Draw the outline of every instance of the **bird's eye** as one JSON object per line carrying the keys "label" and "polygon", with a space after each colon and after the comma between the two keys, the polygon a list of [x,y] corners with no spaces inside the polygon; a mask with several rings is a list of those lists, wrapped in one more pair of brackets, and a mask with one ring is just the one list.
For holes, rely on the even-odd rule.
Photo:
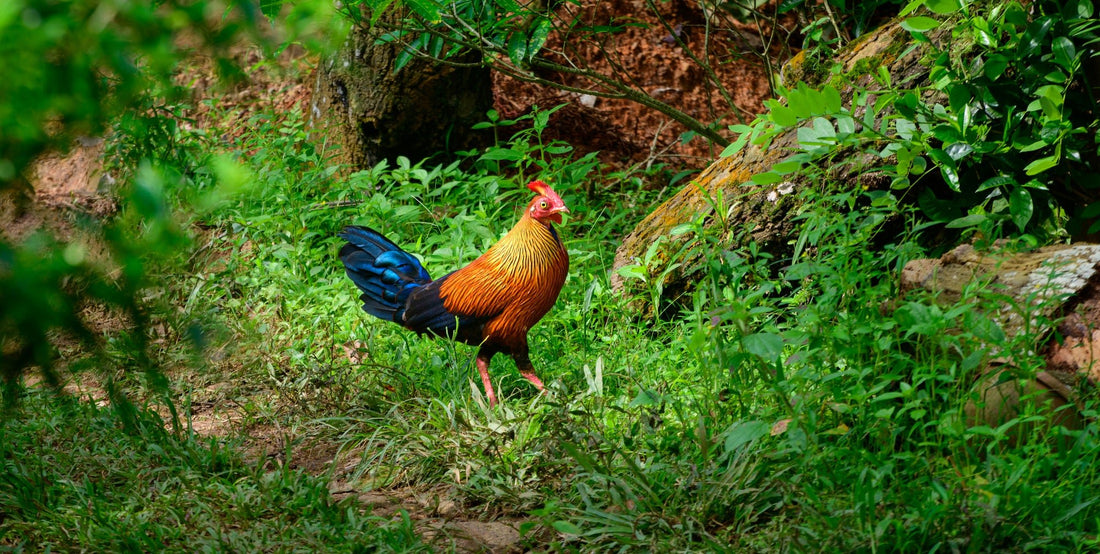
{"label": "bird's eye", "polygon": [[539,203],[539,208],[544,210],[548,208],[548,203],[544,200]]}

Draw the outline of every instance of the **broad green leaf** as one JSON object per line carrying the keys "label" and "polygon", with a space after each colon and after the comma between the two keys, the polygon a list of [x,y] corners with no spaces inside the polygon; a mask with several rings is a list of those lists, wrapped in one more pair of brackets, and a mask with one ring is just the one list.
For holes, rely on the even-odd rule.
{"label": "broad green leaf", "polygon": [[1041,99],[1045,99],[1057,106],[1062,106],[1064,102],[1064,96],[1065,90],[1063,86],[1051,84],[1042,86],[1035,91],[1035,95]]}
{"label": "broad green leaf", "polygon": [[788,160],[777,163],[772,166],[771,171],[780,175],[784,175],[795,172],[802,168],[804,164],[798,160]]}
{"label": "broad green leaf", "polygon": [[812,127],[800,127],[797,132],[798,142],[803,145],[814,146],[830,145],[836,143],[836,132],[831,122],[823,117],[818,117],[814,119]]}
{"label": "broad green leaf", "polygon": [[1033,200],[1030,191],[1023,187],[1018,187],[1013,189],[1009,196],[1009,211],[1013,221],[1022,232],[1033,215]]}
{"label": "broad green leaf", "polygon": [[894,101],[894,106],[900,115],[909,120],[915,120],[916,116],[917,108],[920,104],[920,100],[916,94],[912,92],[908,92]]}
{"label": "broad green leaf", "polygon": [[822,113],[824,105],[816,91],[811,90],[807,86],[800,82],[797,88],[789,92],[786,98],[788,107],[793,111],[796,117],[803,118],[807,118],[816,113]]}
{"label": "broad green leaf", "polygon": [[915,131],[917,130],[917,126],[912,120],[899,118],[894,120],[894,126],[899,137],[907,141],[913,139]]}
{"label": "broad green leaf", "polygon": [[948,144],[962,141],[962,135],[954,126],[946,124],[942,124],[935,127],[931,130],[931,135],[945,144]]}
{"label": "broad green leaf", "polygon": [[548,36],[553,29],[552,22],[548,18],[540,16],[530,30],[527,51],[527,61],[536,56],[546,43]]}
{"label": "broad green leaf", "polygon": [[629,407],[632,408],[658,405],[661,402],[658,393],[646,389],[642,389],[629,404]]}
{"label": "broad green leaf", "polygon": [[752,134],[744,131],[734,142],[729,145],[721,152],[720,157],[728,157],[742,150],[749,140]]}
{"label": "broad green leaf", "polygon": [[842,107],[842,99],[840,93],[835,87],[827,86],[822,91],[826,112],[827,113],[836,113],[841,111]]}
{"label": "broad green leaf", "polygon": [[851,134],[856,132],[856,124],[855,120],[851,115],[845,114],[841,114],[836,117],[836,123],[838,134]]}
{"label": "broad green leaf", "polygon": [[25,1],[23,0],[10,0],[5,2],[0,2],[0,30],[2,30],[9,26],[10,23],[15,20],[16,16],[23,12]]}
{"label": "broad green leaf", "polygon": [[755,441],[767,435],[769,431],[769,427],[765,422],[757,420],[752,420],[748,421],[741,421],[733,423],[725,432],[724,448],[727,453],[732,451],[742,446]]}
{"label": "broad green leaf", "polygon": [[995,35],[991,30],[987,20],[977,15],[971,22],[971,27],[976,42],[990,50],[995,49],[997,45],[997,39]]}
{"label": "broad green leaf", "polygon": [[940,21],[924,16],[917,16],[915,17],[908,18],[901,22],[901,27],[906,30],[917,33],[922,33],[934,29],[940,25]]}
{"label": "broad green leaf", "polygon": [[1059,156],[1055,155],[1050,156],[1038,159],[1030,163],[1025,168],[1025,175],[1032,176],[1041,173],[1054,167],[1059,163]]}
{"label": "broad green leaf", "polygon": [[1078,216],[1083,219],[1092,219],[1100,216],[1100,201],[1094,201],[1087,206]]}
{"label": "broad green leaf", "polygon": [[924,173],[927,168],[927,160],[922,156],[916,156],[913,160],[911,166],[910,173],[915,175],[919,175]]}
{"label": "broad green leaf", "polygon": [[393,72],[396,73],[411,61],[413,57],[413,53],[407,48],[405,48],[396,55],[394,62],[394,67]]}
{"label": "broad green leaf", "polygon": [[772,171],[767,171],[752,176],[751,181],[752,182],[758,185],[765,185],[777,183],[783,181],[782,176]]}
{"label": "broad green leaf", "polygon": [[578,526],[570,522],[562,520],[557,520],[550,525],[558,532],[569,535],[580,535],[582,531]]}
{"label": "broad green leaf", "polygon": [[798,119],[793,110],[786,106],[776,103],[772,107],[769,113],[771,120],[777,124],[784,127],[790,127],[795,125],[798,123]]}
{"label": "broad green leaf", "polygon": [[528,54],[528,37],[520,31],[516,31],[510,36],[507,47],[508,56],[514,65],[522,67],[527,66]]}
{"label": "broad green leaf", "polygon": [[[274,20],[278,15],[284,3],[284,0],[260,0],[259,5],[261,13],[269,19]],[[0,14],[0,18],[2,18],[2,14]],[[0,25],[0,29],[4,26]]]}
{"label": "broad green leaf", "polygon": [[946,224],[946,228],[961,228],[972,227],[981,224],[989,218],[984,214],[971,214],[966,216],[958,218]]}
{"label": "broad green leaf", "polygon": [[405,0],[404,4],[409,7],[412,11],[425,20],[431,23],[437,23],[440,21],[439,12],[441,8],[440,4],[432,0]]}
{"label": "broad green leaf", "polygon": [[1070,41],[1068,37],[1062,36],[1057,36],[1054,41],[1054,59],[1056,63],[1072,73],[1077,62],[1077,49],[1074,45],[1074,41]]}
{"label": "broad green leaf", "polygon": [[1077,0],[1076,5],[1077,17],[1081,19],[1088,19],[1093,17],[1094,7],[1090,0]]}
{"label": "broad green leaf", "polygon": [[1016,181],[1013,177],[1005,175],[999,175],[990,178],[983,182],[976,190],[976,192],[981,192],[990,189],[1016,183]]}
{"label": "broad green leaf", "polygon": [[945,181],[952,190],[956,192],[961,192],[961,186],[955,162],[943,149],[933,149],[929,151],[929,157],[938,164]]}
{"label": "broad green leaf", "polygon": [[949,102],[952,112],[958,114],[967,108],[972,99],[972,94],[968,87],[964,84],[960,83],[950,87],[948,92],[949,98]]}
{"label": "broad green leaf", "polygon": [[1040,51],[1048,41],[1047,36],[1054,22],[1052,16],[1043,16],[1033,20],[1021,36],[1017,49],[1022,59],[1032,52]]}
{"label": "broad green leaf", "polygon": [[962,142],[950,144],[945,146],[944,150],[952,160],[958,161],[973,152],[974,148],[968,144]]}
{"label": "broad green leaf", "polygon": [[910,2],[899,12],[898,16],[903,17],[924,6],[925,0],[910,0]]}
{"label": "broad green leaf", "polygon": [[483,154],[480,158],[481,160],[494,161],[517,161],[522,160],[525,156],[524,152],[520,152],[507,148],[494,148]]}
{"label": "broad green leaf", "polygon": [[955,13],[963,8],[962,3],[958,0],[925,0],[924,4],[931,12],[941,15],[946,15]]}
{"label": "broad green leaf", "polygon": [[770,363],[774,363],[778,361],[783,351],[784,345],[782,338],[778,335],[771,333],[755,333],[742,338],[742,345],[745,349],[749,353],[757,356]]}
{"label": "broad green leaf", "polygon": [[999,54],[992,54],[985,62],[983,69],[983,73],[987,78],[995,80],[1001,76],[1007,68],[1009,64],[1009,60],[1006,56]]}

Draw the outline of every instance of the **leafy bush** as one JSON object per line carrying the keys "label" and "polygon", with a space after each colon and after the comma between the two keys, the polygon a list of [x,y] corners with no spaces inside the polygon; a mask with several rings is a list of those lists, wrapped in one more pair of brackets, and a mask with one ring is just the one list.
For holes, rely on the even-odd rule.
{"label": "leafy bush", "polygon": [[[780,92],[787,102],[768,101],[770,111],[751,125],[730,127],[741,136],[723,153],[728,156],[750,142],[764,146],[780,133],[797,127],[802,150],[753,180],[758,184],[772,184],[801,169],[808,169],[820,159],[835,157],[838,152],[866,152],[883,160],[873,166],[889,180],[892,191],[914,197],[927,218],[950,229],[974,229],[987,239],[1017,235],[1034,244],[1058,235],[1064,227],[1077,236],[1097,232],[1096,151],[1092,90],[1087,71],[1098,24],[1091,2],[1031,3],[1031,12],[1014,2],[992,4],[913,1],[902,12],[903,16],[924,5],[949,23],[923,15],[906,17],[901,23],[926,50],[928,80],[914,83],[895,83],[881,65],[870,88],[856,83],[863,74],[839,75],[817,90],[800,83]],[[845,107],[840,90],[850,90],[851,104]]]}

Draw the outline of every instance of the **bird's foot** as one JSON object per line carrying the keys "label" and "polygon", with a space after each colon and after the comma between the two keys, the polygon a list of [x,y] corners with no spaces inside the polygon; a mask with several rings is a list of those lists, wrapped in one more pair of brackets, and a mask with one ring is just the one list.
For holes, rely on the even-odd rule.
{"label": "bird's foot", "polygon": [[539,378],[532,372],[526,372],[520,371],[521,375],[530,382],[541,392],[545,392],[545,388],[543,384]]}
{"label": "bird's foot", "polygon": [[486,395],[489,400],[490,406],[495,407],[498,403],[492,383],[488,372],[489,362],[479,357],[476,361],[478,370],[481,377]]}

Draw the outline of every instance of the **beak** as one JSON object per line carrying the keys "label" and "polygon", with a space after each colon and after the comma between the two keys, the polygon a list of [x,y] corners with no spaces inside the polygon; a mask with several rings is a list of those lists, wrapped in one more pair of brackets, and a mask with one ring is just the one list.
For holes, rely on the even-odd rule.
{"label": "beak", "polygon": [[560,225],[564,224],[563,223],[561,213],[569,213],[569,209],[562,204],[552,208],[549,216],[550,220]]}

